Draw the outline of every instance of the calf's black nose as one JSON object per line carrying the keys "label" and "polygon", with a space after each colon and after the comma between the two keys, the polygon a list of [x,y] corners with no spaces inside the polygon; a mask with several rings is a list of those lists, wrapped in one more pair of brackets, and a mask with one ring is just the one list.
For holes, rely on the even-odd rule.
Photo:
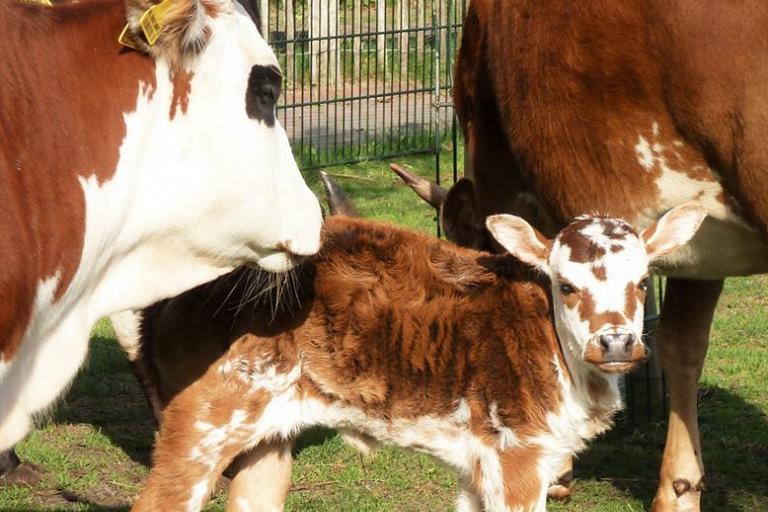
{"label": "calf's black nose", "polygon": [[603,353],[603,359],[607,361],[622,361],[630,359],[632,355],[634,345],[637,340],[636,335],[629,333],[614,333],[610,334],[604,334],[600,336],[599,340]]}

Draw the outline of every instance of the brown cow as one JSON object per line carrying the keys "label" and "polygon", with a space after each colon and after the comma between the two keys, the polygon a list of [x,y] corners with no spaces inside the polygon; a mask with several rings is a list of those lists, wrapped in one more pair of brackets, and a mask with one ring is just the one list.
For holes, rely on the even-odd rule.
{"label": "brown cow", "polygon": [[[640,236],[622,221],[601,217],[580,217],[550,242],[519,218],[504,215],[488,218],[489,231],[515,258],[473,251],[393,227],[333,216],[327,223],[322,251],[296,273],[294,311],[274,310],[264,305],[243,308],[249,273],[244,270],[145,310],[138,334],[142,355],[154,364],[165,410],[152,473],[135,510],[198,510],[204,503],[216,477],[239,452],[257,447],[240,465],[247,469],[235,479],[229,510],[266,510],[281,506],[290,460],[288,448],[263,443],[272,440],[285,443],[304,427],[319,424],[341,429],[361,443],[378,440],[431,453],[458,471],[462,482],[461,510],[543,510],[547,486],[564,457],[584,448],[586,441],[609,426],[611,416],[620,405],[617,376],[646,356],[640,337],[647,264],[685,243],[702,221],[702,211],[681,206]],[[263,466],[262,455],[272,456],[268,481],[254,481],[253,469]]]}
{"label": "brown cow", "polygon": [[[0,477],[19,462],[9,449],[28,433],[33,415],[47,408],[73,377],[86,355],[90,328],[101,316],[146,306],[220,276],[245,263],[280,272],[318,250],[322,220],[319,204],[299,174],[286,135],[274,115],[282,79],[276,58],[248,16],[231,0],[117,0],[57,2],[56,7],[6,0],[0,6],[0,240]],[[154,8],[159,38],[140,29],[140,18]],[[119,34],[133,49],[119,45]]]}
{"label": "brown cow", "polygon": [[669,277],[658,331],[661,362],[670,386],[671,404],[668,435],[654,511],[699,510],[704,471],[697,422],[697,386],[706,353],[712,315],[725,277],[768,271],[768,178],[768,26],[768,3],[761,0],[726,2],[627,0],[576,2],[561,0],[473,0],[469,6],[455,72],[455,104],[467,142],[468,175],[474,183],[478,218],[500,212],[519,213],[518,204],[536,202],[542,216],[552,220],[555,229],[580,212],[593,211],[629,219],[635,226],[646,227],[671,207],[693,200],[710,214],[688,247],[657,263],[656,269]]}

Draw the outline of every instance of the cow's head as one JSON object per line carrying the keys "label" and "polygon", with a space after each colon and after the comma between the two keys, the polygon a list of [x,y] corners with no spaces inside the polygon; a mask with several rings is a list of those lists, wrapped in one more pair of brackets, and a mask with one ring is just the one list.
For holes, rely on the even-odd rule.
{"label": "cow's head", "polygon": [[[417,175],[396,164],[391,164],[390,168],[421,198],[438,210],[440,223],[447,239],[460,246],[493,252],[501,251],[487,232],[484,221],[485,217],[478,208],[474,184],[470,179],[461,178],[448,189],[444,188]],[[556,233],[557,230],[548,215],[542,210],[534,197],[528,193],[520,193],[511,198],[504,211],[529,220],[534,225],[548,233]]]}
{"label": "cow's head", "polygon": [[318,201],[306,185],[296,164],[285,132],[276,117],[276,104],[281,91],[282,77],[276,57],[240,4],[229,0],[176,0],[167,4],[158,38],[151,47],[139,25],[139,18],[157,2],[152,0],[127,0],[126,41],[155,59],[155,84],[144,85],[149,91],[139,98],[136,111],[127,116],[128,135],[121,151],[121,160],[140,166],[148,177],[137,191],[145,221],[172,239],[176,254],[191,254],[215,267],[256,264],[270,271],[288,270],[303,256],[315,253],[319,247],[322,218]]}
{"label": "cow's head", "polygon": [[522,261],[550,276],[556,328],[564,349],[569,351],[573,359],[588,363],[607,373],[627,371],[646,358],[646,348],[641,337],[643,326],[646,279],[652,262],[690,241],[706,214],[696,207],[684,205],[669,211],[654,225],[638,235],[629,224],[619,219],[588,216],[580,217],[558,233],[554,240],[548,240],[521,218],[509,215],[491,215],[486,222],[488,230],[507,251]]}

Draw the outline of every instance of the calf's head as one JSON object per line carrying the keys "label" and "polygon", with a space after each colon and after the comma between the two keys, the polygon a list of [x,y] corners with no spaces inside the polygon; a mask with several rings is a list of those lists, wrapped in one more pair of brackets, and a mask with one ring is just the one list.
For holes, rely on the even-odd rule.
{"label": "calf's head", "polygon": [[626,372],[645,359],[647,350],[642,340],[646,279],[653,261],[683,245],[694,235],[706,215],[701,209],[684,205],[669,211],[655,224],[639,234],[628,224],[620,219],[588,216],[579,217],[549,241],[521,218],[509,215],[494,215],[487,218],[486,225],[492,235],[512,255],[548,275],[551,281],[555,324],[563,349],[570,352],[571,360],[582,361],[607,373]]}
{"label": "calf's head", "polygon": [[322,218],[319,204],[298,170],[285,132],[276,117],[276,105],[281,91],[282,75],[276,57],[243,8],[233,0],[180,0],[161,2],[164,12],[158,38],[150,45],[138,22],[144,13],[158,4],[157,0],[126,0],[127,24],[122,41],[154,59],[155,83],[147,85],[128,121],[128,135],[121,151],[126,165],[140,166],[150,177],[140,183],[139,195],[146,225],[156,226],[186,253],[211,260],[214,265],[256,264],[268,270],[278,271],[290,269],[300,257],[318,251]]}

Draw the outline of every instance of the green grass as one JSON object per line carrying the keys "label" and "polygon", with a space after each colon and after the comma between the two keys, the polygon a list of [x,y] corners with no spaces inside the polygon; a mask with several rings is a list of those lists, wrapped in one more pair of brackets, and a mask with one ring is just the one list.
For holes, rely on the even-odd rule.
{"label": "green grass", "polygon": [[[106,322],[101,322],[94,331],[89,361],[60,405],[19,447],[20,457],[48,469],[47,479],[33,488],[0,489],[0,511],[31,511],[54,510],[103,511],[126,510],[139,491],[146,473],[155,431],[151,415]],[[768,394],[765,387],[768,380],[768,296],[768,277],[729,279],[717,312],[708,361],[703,374],[700,410],[708,488],[704,498],[704,511],[768,511]],[[456,494],[453,476],[429,458],[386,447],[365,460],[329,430],[315,430],[305,434],[298,448],[293,478],[294,487],[286,509],[293,512],[380,511],[441,511],[451,509]],[[637,512],[650,509],[666,429],[662,422],[633,425],[625,421],[598,441],[576,462],[576,492],[569,503],[550,503],[550,511]],[[434,233],[434,211],[423,203],[387,169],[387,162],[369,162],[329,170],[352,198],[363,215],[410,226]],[[397,158],[424,176],[433,175],[433,159],[427,157]],[[305,173],[315,192],[321,193],[315,170]],[[224,497],[220,495],[207,510],[224,510]]]}

